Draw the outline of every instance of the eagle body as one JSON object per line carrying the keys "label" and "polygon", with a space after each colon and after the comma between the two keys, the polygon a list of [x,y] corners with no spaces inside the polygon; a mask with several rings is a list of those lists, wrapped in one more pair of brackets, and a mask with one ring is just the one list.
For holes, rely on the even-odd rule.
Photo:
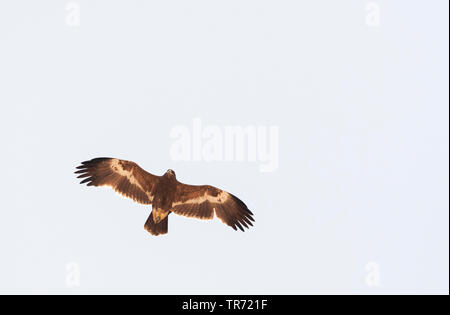
{"label": "eagle body", "polygon": [[176,196],[176,182],[175,176],[168,172],[166,172],[161,178],[158,185],[155,190],[155,194],[152,205],[153,209],[153,216],[155,223],[157,223],[166,217],[167,217],[170,212],[172,205],[173,201]]}
{"label": "eagle body", "polygon": [[224,223],[236,230],[238,228],[243,231],[253,225],[253,214],[241,200],[229,193],[215,187],[207,185],[197,186],[184,184],[178,181],[174,171],[169,170],[162,176],[158,176],[148,173],[133,162],[114,158],[96,158],[82,163],[77,169],[78,178],[83,178],[81,184],[85,183],[89,186],[108,186],[114,189],[118,193],[139,203],[152,206],[152,211],[144,226],[147,231],[153,235],[167,234],[168,230],[168,217],[172,212],[179,215],[207,220],[213,219],[215,215]]}

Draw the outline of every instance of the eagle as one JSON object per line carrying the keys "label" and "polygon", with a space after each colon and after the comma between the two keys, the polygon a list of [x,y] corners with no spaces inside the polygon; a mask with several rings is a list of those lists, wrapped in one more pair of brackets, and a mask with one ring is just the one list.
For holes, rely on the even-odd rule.
{"label": "eagle", "polygon": [[254,220],[253,214],[239,198],[227,192],[212,186],[207,185],[197,186],[184,184],[178,181],[174,171],[169,169],[163,176],[157,176],[147,172],[134,162],[113,158],[101,157],[82,162],[76,169],[77,178],[84,178],[80,183],[89,186],[109,186],[121,195],[141,204],[152,206],[152,211],[143,227],[150,233],[155,236],[168,233],[168,217],[171,212],[183,216],[206,220],[212,220],[215,214],[222,222],[235,230],[239,229],[243,231],[253,225]]}

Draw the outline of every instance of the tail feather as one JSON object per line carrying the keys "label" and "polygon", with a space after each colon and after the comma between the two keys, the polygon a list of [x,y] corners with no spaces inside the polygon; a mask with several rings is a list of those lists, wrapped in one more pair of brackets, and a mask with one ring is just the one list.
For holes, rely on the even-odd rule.
{"label": "tail feather", "polygon": [[151,213],[146,222],[144,228],[151,234],[156,236],[162,234],[167,234],[168,232],[168,216],[162,220],[162,221],[157,224],[154,222],[153,218],[153,214]]}

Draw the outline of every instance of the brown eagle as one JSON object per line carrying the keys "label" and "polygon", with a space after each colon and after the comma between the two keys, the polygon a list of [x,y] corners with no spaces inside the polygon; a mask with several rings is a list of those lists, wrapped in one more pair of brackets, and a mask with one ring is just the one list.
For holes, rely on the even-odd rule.
{"label": "brown eagle", "polygon": [[253,225],[253,214],[241,200],[229,193],[209,185],[197,186],[183,184],[177,180],[174,170],[169,170],[162,176],[156,176],[145,171],[134,162],[112,158],[96,158],[88,161],[82,162],[75,173],[79,174],[78,178],[85,178],[80,184],[87,183],[87,186],[109,186],[122,195],[142,204],[152,205],[152,211],[145,224],[145,229],[153,235],[167,234],[168,230],[168,217],[170,213],[207,220],[213,219],[214,214],[224,223],[230,226],[235,230],[239,229],[243,231]]}

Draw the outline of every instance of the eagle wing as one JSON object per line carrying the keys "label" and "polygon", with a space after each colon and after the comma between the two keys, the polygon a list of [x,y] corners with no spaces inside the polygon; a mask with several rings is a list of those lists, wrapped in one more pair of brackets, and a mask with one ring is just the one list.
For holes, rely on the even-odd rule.
{"label": "eagle wing", "polygon": [[81,182],[81,184],[87,183],[87,186],[107,186],[112,187],[118,193],[133,200],[142,204],[151,204],[153,200],[155,187],[159,181],[160,177],[151,174],[142,169],[134,162],[111,158],[96,158],[91,160],[83,162],[77,168],[76,174],[79,174],[78,178],[85,178]]}
{"label": "eagle wing", "polygon": [[235,230],[239,229],[244,231],[244,227],[249,228],[254,220],[252,216],[253,214],[242,201],[235,196],[229,193],[212,186],[199,186],[187,185],[182,183],[178,183],[175,197],[172,204],[172,212],[184,216],[208,220],[213,219],[214,214],[224,223]]}

